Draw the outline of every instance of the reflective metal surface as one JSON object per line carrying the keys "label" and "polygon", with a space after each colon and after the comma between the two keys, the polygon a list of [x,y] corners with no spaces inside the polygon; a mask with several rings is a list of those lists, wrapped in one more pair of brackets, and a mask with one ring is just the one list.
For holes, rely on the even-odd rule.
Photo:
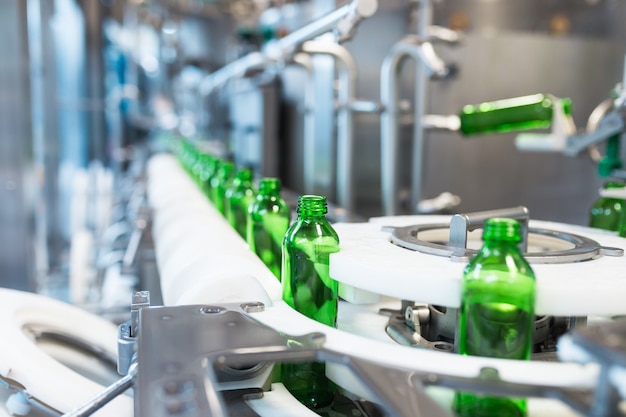
{"label": "reflective metal surface", "polygon": [[33,261],[35,254],[35,243],[31,232],[33,225],[34,206],[28,195],[35,185],[30,157],[32,153],[31,128],[28,122],[31,112],[31,103],[29,95],[24,93],[23,87],[29,84],[29,71],[26,45],[21,35],[27,30],[25,2],[10,1],[0,4],[0,23],[5,34],[4,55],[13,59],[4,59],[0,69],[0,88],[4,92],[0,96],[0,202],[0,231],[0,273],[0,286],[31,290],[35,288],[35,266]]}

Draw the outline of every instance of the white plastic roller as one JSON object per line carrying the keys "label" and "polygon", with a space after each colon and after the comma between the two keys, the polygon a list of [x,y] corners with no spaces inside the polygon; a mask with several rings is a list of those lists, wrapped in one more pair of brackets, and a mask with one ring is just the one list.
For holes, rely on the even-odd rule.
{"label": "white plastic roller", "polygon": [[[219,299],[223,302],[239,300],[245,294],[249,300],[262,301],[268,304],[281,298],[281,286],[276,278],[250,249],[247,244],[212,205],[171,155],[156,155],[148,162],[148,196],[153,212],[153,233],[164,301],[168,306],[183,303],[209,303]],[[239,288],[238,294],[233,288]]]}

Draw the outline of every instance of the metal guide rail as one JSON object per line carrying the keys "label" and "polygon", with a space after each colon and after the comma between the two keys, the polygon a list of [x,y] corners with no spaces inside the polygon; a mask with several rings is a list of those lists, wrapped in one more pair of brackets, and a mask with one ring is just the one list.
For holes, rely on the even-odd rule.
{"label": "metal guide rail", "polygon": [[572,333],[565,341],[571,346],[566,352],[578,351],[576,358],[599,363],[601,368],[596,386],[592,388],[577,388],[503,381],[494,367],[483,367],[476,375],[466,377],[421,370],[418,362],[411,367],[390,366],[382,357],[380,362],[364,359],[351,354],[349,345],[340,351],[325,347],[326,336],[319,332],[296,336],[281,333],[255,319],[255,314],[263,314],[265,306],[260,302],[214,305],[191,305],[172,307],[147,307],[145,292],[136,296],[135,310],[140,317],[138,330],[130,332],[132,320],[120,326],[121,350],[131,348],[134,352],[132,364],[125,368],[127,375],[89,403],[66,415],[76,417],[90,415],[133,384],[134,388],[135,416],[161,417],[258,416],[245,402],[264,397],[264,390],[260,388],[227,391],[219,386],[226,381],[249,378],[263,372],[274,363],[321,361],[343,365],[360,379],[370,393],[372,401],[380,407],[382,415],[402,417],[452,417],[452,412],[439,404],[424,391],[431,386],[514,397],[537,397],[558,399],[583,415],[596,417],[624,415],[619,409],[620,396],[626,389],[620,378],[626,368],[626,321],[622,320]]}
{"label": "metal guide rail", "polygon": [[[482,227],[487,219],[494,217],[509,217],[520,221],[523,235],[521,244],[525,259],[532,263],[569,263],[590,260],[600,255],[611,256],[623,256],[624,251],[620,248],[602,246],[597,242],[584,236],[546,229],[528,227],[529,215],[526,207],[519,206],[511,208],[454,215],[451,219],[449,225],[442,223],[401,227],[384,227],[383,230],[391,232],[391,239],[394,244],[409,249],[428,254],[447,257],[454,261],[466,262],[477,253],[477,250],[467,248],[468,232]],[[528,238],[530,234],[545,236],[570,243],[573,247],[563,250],[547,250],[543,252],[527,252]],[[449,239],[447,243],[432,242],[420,239],[418,235],[423,231],[449,229]]]}

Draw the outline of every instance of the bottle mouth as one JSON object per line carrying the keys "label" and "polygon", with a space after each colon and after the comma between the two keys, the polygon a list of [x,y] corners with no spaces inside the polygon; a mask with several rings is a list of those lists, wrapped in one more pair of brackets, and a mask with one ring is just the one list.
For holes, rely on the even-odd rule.
{"label": "bottle mouth", "polygon": [[304,195],[299,197],[298,202],[297,211],[299,214],[322,215],[327,214],[327,206],[326,197],[314,195]]}
{"label": "bottle mouth", "polygon": [[483,234],[483,240],[494,240],[514,242],[521,242],[520,224],[517,220],[509,218],[490,218],[485,223]]}

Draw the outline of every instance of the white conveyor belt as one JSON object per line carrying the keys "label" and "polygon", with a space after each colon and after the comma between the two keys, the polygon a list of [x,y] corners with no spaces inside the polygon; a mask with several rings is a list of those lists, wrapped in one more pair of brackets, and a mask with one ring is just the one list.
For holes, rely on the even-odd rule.
{"label": "white conveyor belt", "polygon": [[272,300],[281,300],[281,287],[279,281],[254,253],[250,251],[247,244],[213,206],[171,155],[160,154],[151,158],[148,165],[148,198],[153,211],[153,235],[164,303],[169,305],[234,301],[260,301],[271,306]]}

